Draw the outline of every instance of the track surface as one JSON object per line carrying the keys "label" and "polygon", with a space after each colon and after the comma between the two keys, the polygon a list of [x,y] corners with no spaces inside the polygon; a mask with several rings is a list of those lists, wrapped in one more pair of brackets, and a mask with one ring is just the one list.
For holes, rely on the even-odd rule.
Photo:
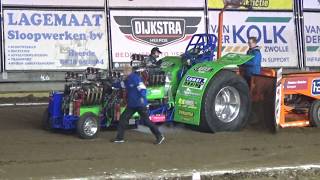
{"label": "track surface", "polygon": [[124,144],[113,144],[108,141],[115,136],[115,131],[102,131],[97,139],[91,140],[82,140],[72,133],[54,133],[41,130],[41,117],[45,107],[11,107],[9,108],[0,108],[0,179],[24,179],[31,177],[36,179],[81,177],[96,176],[108,176],[120,174],[141,173],[172,173],[186,171],[207,171],[229,169],[236,169],[281,166],[307,164],[320,164],[320,130],[315,128],[282,129],[278,134],[272,134],[260,126],[252,126],[241,132],[209,134],[198,132],[181,127],[160,127],[166,137],[166,143],[158,146],[151,144],[154,140],[151,134],[142,131],[128,130],[126,136],[128,142]]}

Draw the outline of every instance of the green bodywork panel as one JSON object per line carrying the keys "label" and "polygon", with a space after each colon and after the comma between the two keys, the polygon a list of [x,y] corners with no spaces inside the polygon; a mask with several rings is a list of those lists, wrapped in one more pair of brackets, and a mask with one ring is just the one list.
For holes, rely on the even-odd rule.
{"label": "green bodywork panel", "polygon": [[156,86],[152,87],[148,87],[147,90],[147,99],[150,100],[160,99],[164,98],[165,94],[165,87],[163,86]]}
{"label": "green bodywork panel", "polygon": [[181,57],[173,56],[168,56],[164,58],[163,57],[161,66],[162,70],[166,73],[166,75],[170,76],[170,90],[172,94],[173,97],[175,97],[176,91],[179,85],[178,74],[182,67],[182,59]]}
{"label": "green bodywork panel", "polygon": [[245,63],[253,58],[253,56],[230,53],[226,55],[215,61],[211,61],[197,64],[190,68],[184,76],[181,81],[178,88],[175,100],[175,108],[174,121],[194,125],[200,125],[200,119],[202,102],[205,91],[210,81],[218,72],[224,68],[236,67]]}
{"label": "green bodywork panel", "polygon": [[101,105],[96,105],[92,106],[81,106],[80,109],[80,117],[84,114],[88,112],[95,114],[97,116],[99,116],[99,114],[101,110]]}
{"label": "green bodywork panel", "polygon": [[170,105],[173,106],[174,104],[176,92],[179,84],[178,78],[178,74],[182,66],[182,62],[181,57],[172,56],[168,56],[161,59],[162,61],[161,66],[161,70],[165,72],[165,73],[168,78],[166,78],[166,82],[164,86],[149,86],[147,89],[147,99],[149,100],[162,99],[166,97],[167,97]]}
{"label": "green bodywork panel", "polygon": [[[92,113],[98,117],[99,117],[99,115],[102,109],[101,105],[95,105],[93,106],[81,106],[80,109],[80,117],[84,115],[84,114],[88,112]],[[104,124],[108,127],[111,123],[112,119],[109,118],[105,119],[105,121],[106,124]],[[136,112],[133,116],[134,119],[139,118],[139,114],[137,113]],[[121,111],[121,114],[125,109],[125,107],[122,107],[120,111]]]}

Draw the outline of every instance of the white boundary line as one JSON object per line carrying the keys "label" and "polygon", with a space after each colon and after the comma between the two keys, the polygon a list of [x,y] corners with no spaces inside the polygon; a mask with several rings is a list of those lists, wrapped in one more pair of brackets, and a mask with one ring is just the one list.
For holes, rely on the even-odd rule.
{"label": "white boundary line", "polygon": [[206,176],[218,176],[222,175],[227,174],[235,175],[239,173],[264,173],[282,171],[292,171],[301,170],[320,169],[320,164],[305,164],[307,165],[289,166],[268,167],[264,167],[249,169],[231,169],[212,171],[204,171],[198,170],[200,171],[193,170],[188,172],[184,171],[179,172],[178,170],[174,172],[169,170],[162,170],[162,174],[161,172],[139,173],[119,173],[107,176],[91,176],[79,178],[70,178],[74,180],[108,179],[162,179],[171,178],[188,177],[192,177],[195,175],[199,176],[197,175]]}
{"label": "white boundary line", "polygon": [[6,103],[0,104],[0,107],[4,107],[19,106],[35,106],[48,105],[48,103],[47,103],[41,102],[43,103]]}

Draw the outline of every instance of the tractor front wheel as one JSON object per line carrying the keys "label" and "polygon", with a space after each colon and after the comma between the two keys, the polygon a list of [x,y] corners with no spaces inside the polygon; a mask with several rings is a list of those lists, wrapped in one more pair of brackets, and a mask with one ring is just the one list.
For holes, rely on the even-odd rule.
{"label": "tractor front wheel", "polygon": [[309,118],[312,126],[316,127],[320,127],[320,100],[315,100],[312,104],[309,110]]}
{"label": "tractor front wheel", "polygon": [[91,139],[96,138],[98,133],[100,129],[100,125],[97,116],[92,113],[84,113],[79,119],[77,123],[77,131],[80,138],[85,139]]}
{"label": "tractor front wheel", "polygon": [[205,131],[217,132],[222,131],[235,131],[239,130],[245,126],[247,122],[250,113],[251,107],[251,103],[249,93],[249,88],[245,80],[240,76],[231,71],[226,70],[222,70],[212,79],[211,79],[205,92],[204,97],[202,103],[200,128]]}

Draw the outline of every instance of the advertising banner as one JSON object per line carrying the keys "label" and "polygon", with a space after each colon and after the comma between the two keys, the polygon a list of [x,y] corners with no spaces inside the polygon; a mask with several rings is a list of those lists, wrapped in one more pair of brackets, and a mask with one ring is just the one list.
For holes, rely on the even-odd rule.
{"label": "advertising banner", "polygon": [[3,66],[2,68],[3,64],[3,60],[2,57],[3,59],[3,55],[2,48],[3,48],[2,45],[2,14],[0,11],[0,72],[4,71],[3,70]]}
{"label": "advertising banner", "polygon": [[[242,5],[245,6],[249,6],[250,4],[253,9],[264,10],[289,10],[293,9],[293,0],[244,0]],[[222,9],[224,6],[223,0],[208,0],[208,7],[211,8],[218,9]],[[243,8],[245,7],[240,7]]]}
{"label": "advertising banner", "polygon": [[89,66],[101,68],[107,68],[107,39],[105,25],[105,17],[103,11],[49,11],[27,10],[4,10],[4,28],[5,50],[5,64],[6,70],[55,70],[78,69],[84,69]]}
{"label": "advertising banner", "polygon": [[123,0],[109,0],[109,6],[112,7],[120,7],[133,8],[131,9],[144,7],[163,8],[167,7],[170,8],[204,8],[205,6],[205,0],[158,0],[160,1],[152,0],[138,0],[133,1]]}
{"label": "advertising banner", "polygon": [[112,42],[112,52],[113,62],[120,64],[124,62],[129,62],[131,55],[135,53],[148,55],[153,47],[159,47],[162,52],[162,56],[177,56],[182,54],[185,50],[192,35],[196,33],[205,33],[205,25],[202,11],[131,11],[111,10]]}
{"label": "advertising banner", "polygon": [[41,0],[1,0],[5,6],[36,6],[57,6],[62,7],[62,6],[81,7],[104,7],[105,1],[106,0],[89,0],[91,1],[85,0],[51,0],[47,1]]}
{"label": "advertising banner", "polygon": [[[262,65],[266,67],[296,67],[298,64],[297,48],[293,14],[288,12],[237,12],[224,12],[223,41],[222,55],[231,52],[244,54],[248,49],[247,42],[249,37],[253,36],[257,38],[262,55]],[[218,11],[209,11],[210,33],[218,34]]]}
{"label": "advertising banner", "polygon": [[306,9],[313,9],[320,10],[320,0],[304,0],[303,3],[303,8]]}
{"label": "advertising banner", "polygon": [[316,20],[320,18],[320,13],[304,12],[304,26],[305,42],[306,50],[305,48],[306,58],[306,65],[309,66],[316,66],[320,67],[320,26],[319,21]]}

